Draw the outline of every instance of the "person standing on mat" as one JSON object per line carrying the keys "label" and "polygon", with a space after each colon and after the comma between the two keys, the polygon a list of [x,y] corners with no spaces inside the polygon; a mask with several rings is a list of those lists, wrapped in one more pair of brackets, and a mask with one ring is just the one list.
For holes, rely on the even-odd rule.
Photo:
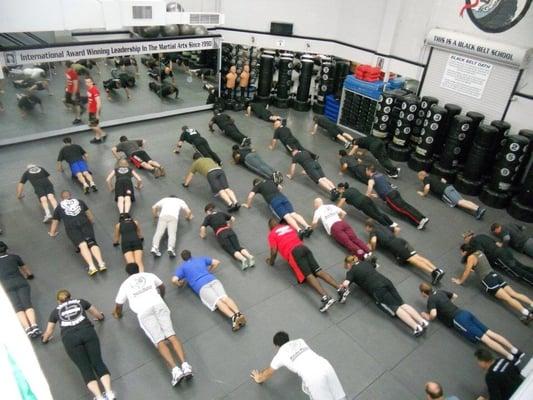
{"label": "person standing on mat", "polygon": [[0,282],[6,293],[11,303],[19,321],[25,332],[31,338],[38,338],[42,333],[37,324],[36,316],[31,299],[31,288],[28,281],[33,279],[34,275],[24,262],[21,257],[15,254],[7,254],[8,246],[2,241],[0,241]]}
{"label": "person standing on mat", "polygon": [[504,356],[507,360],[512,361],[515,365],[519,364],[524,354],[503,336],[489,329],[470,312],[466,310],[458,308],[452,301],[458,298],[457,294],[442,290],[436,290],[430,285],[422,282],[419,286],[419,290],[422,296],[427,299],[427,313],[422,313],[423,317],[431,321],[437,318],[446,326],[450,328],[454,328],[462,334],[467,339],[476,344],[480,342],[484,343],[487,347]]}
{"label": "person standing on mat", "polygon": [[483,252],[474,250],[470,244],[464,244],[460,247],[463,263],[465,263],[465,268],[461,276],[457,278],[452,278],[452,282],[458,285],[462,285],[468,278],[473,271],[487,293],[509,306],[520,313],[520,321],[527,325],[533,318],[533,300],[523,294],[516,291],[504,280],[502,276],[494,271]]}
{"label": "person standing on mat", "polygon": [[267,264],[274,266],[278,252],[288,263],[299,284],[306,282],[312,289],[318,293],[321,299],[321,305],[318,311],[323,312],[328,310],[337,301],[333,297],[329,296],[322,286],[318,279],[319,278],[337,290],[337,294],[341,295],[344,289],[335,281],[333,277],[321,268],[315,258],[311,250],[303,244],[296,231],[290,226],[283,224],[279,224],[276,219],[270,217],[268,224],[270,231],[268,236],[268,240],[270,251],[270,256],[266,259]]}
{"label": "person standing on mat", "polygon": [[339,194],[334,183],[326,177],[321,166],[316,159],[315,160],[307,150],[292,150],[292,162],[287,177],[291,180],[294,176],[297,163],[302,167],[303,171],[312,181],[330,194],[330,200],[334,201],[338,199]]}
{"label": "person standing on mat", "polygon": [[[67,354],[79,370],[88,388],[93,395],[95,400],[115,400],[116,396],[112,389],[110,373],[102,358],[99,339],[94,328],[87,315],[88,312],[96,321],[104,321],[104,314],[93,305],[84,299],[72,298],[70,292],[64,288],[57,292],[56,298],[58,305],[51,313],[47,327],[42,338],[42,343],[47,343],[51,340],[56,324],[60,326],[63,345]],[[99,385],[99,380],[105,391],[103,395]]]}
{"label": "person standing on mat", "polygon": [[347,271],[345,280],[342,284],[345,290],[339,298],[339,303],[344,304],[350,292],[349,288],[352,283],[356,284],[368,295],[373,299],[378,307],[392,317],[398,317],[401,321],[412,329],[413,336],[417,337],[422,335],[430,324],[413,307],[405,303],[393,284],[390,280],[376,270],[376,262],[375,258],[362,261],[353,256],[347,256],[344,261],[344,267]]}
{"label": "person standing on mat", "polygon": [[384,169],[385,169],[390,178],[398,178],[400,169],[394,166],[388,156],[385,144],[381,139],[371,136],[354,138],[352,142],[353,146],[348,153],[350,155],[357,155],[361,156],[365,153],[361,149],[367,149]]}
{"label": "person standing on mat", "polygon": [[513,223],[504,224],[496,223],[492,223],[490,230],[492,234],[501,240],[499,243],[502,247],[510,247],[519,252],[527,255],[533,258],[533,236],[526,233],[524,227]]}
{"label": "person standing on mat", "polygon": [[168,248],[167,253],[172,258],[176,256],[175,250],[176,246],[176,235],[178,227],[178,222],[181,212],[184,211],[186,215],[186,220],[191,221],[193,217],[192,211],[186,203],[175,195],[171,195],[171,196],[163,198],[152,206],[152,213],[155,219],[157,219],[157,226],[153,238],[151,252],[155,257],[160,257],[161,253],[159,249],[161,239],[166,231],[168,238],[167,244]]}
{"label": "person standing on mat", "polygon": [[308,237],[312,234],[313,230],[311,227],[301,215],[295,212],[293,206],[286,196],[280,192],[281,187],[269,179],[264,179],[256,178],[253,182],[253,187],[251,192],[249,193],[246,204],[242,206],[246,208],[251,208],[253,199],[256,194],[261,194],[272,212],[279,220],[283,220],[295,230],[300,238]]}
{"label": "person standing on mat", "polygon": [[87,77],[85,81],[87,89],[87,109],[89,121],[89,127],[94,131],[95,137],[89,143],[97,144],[101,143],[106,140],[107,136],[105,132],[99,127],[100,121],[102,104],[101,101],[100,93],[93,80],[91,77]]}
{"label": "person standing on mat", "polygon": [[314,204],[315,211],[313,217],[312,226],[315,230],[319,221],[321,222],[328,235],[333,237],[337,242],[360,260],[364,259],[371,255],[371,251],[364,241],[357,237],[351,226],[344,220],[347,212],[332,204],[325,205],[321,198],[315,198]]}
{"label": "person standing on mat", "polygon": [[211,311],[219,310],[223,314],[231,320],[233,332],[237,331],[246,325],[246,318],[240,311],[234,300],[228,296],[221,282],[212,274],[220,264],[219,260],[207,257],[192,257],[190,250],[183,250],[180,255],[184,262],[177,267],[172,278],[172,283],[180,288],[187,285],[198,295],[205,306]]}
{"label": "person standing on mat", "polygon": [[80,95],[79,75],[72,67],[73,61],[66,61],[65,64],[66,68],[65,73],[66,84],[65,89],[65,97],[64,102],[67,107],[73,107],[75,114],[75,118],[72,122],[73,125],[81,124],[82,122],[81,118]]}
{"label": "person standing on mat", "polygon": [[[366,170],[366,173],[369,178],[366,194],[368,196],[380,197],[387,205],[392,210],[405,216],[417,229],[422,230],[430,219],[426,217],[422,213],[403,199],[398,190],[394,189],[386,177],[381,173],[377,172],[374,166],[370,165]],[[377,194],[377,196],[374,193],[374,189]]]}
{"label": "person standing on mat", "polygon": [[351,147],[351,142],[353,141],[353,137],[347,133],[342,130],[338,125],[325,116],[321,115],[321,116],[314,115],[313,120],[314,124],[310,134],[315,135],[318,127],[322,128],[326,133],[329,138],[335,141],[336,140],[340,141],[344,146],[347,149]]}
{"label": "person standing on mat", "polygon": [[[135,171],[130,168],[127,159],[120,159],[117,164],[116,168],[110,172],[106,179],[107,184],[110,192],[115,191],[115,199],[119,213],[129,213],[131,208],[132,203],[135,199],[134,187],[132,179],[136,179],[136,186],[138,190],[142,189],[142,179]],[[113,186],[111,182],[115,177],[115,185]]]}
{"label": "person standing on mat", "polygon": [[277,350],[275,357],[271,361],[270,366],[262,370],[252,370],[251,377],[256,383],[261,384],[270,379],[279,368],[284,367],[297,374],[302,379],[302,391],[312,400],[346,400],[347,397],[335,371],[329,361],[319,355],[312,350],[303,339],[290,340],[289,336],[286,332],[280,331],[273,336],[273,343]]}
{"label": "person standing on mat", "polygon": [[429,174],[423,170],[418,173],[418,178],[423,184],[423,190],[416,192],[422,197],[426,197],[430,192],[438,197],[449,206],[452,208],[458,206],[473,213],[474,217],[478,220],[482,219],[482,218],[486,212],[486,209],[470,201],[463,198],[453,185],[449,184],[444,178]]}
{"label": "person standing on mat", "polygon": [[399,230],[398,224],[392,221],[388,215],[382,212],[368,196],[362,194],[358,189],[349,186],[347,182],[337,184],[337,189],[340,195],[340,198],[336,207],[343,208],[345,204],[350,205],[359,210],[369,217],[375,220],[382,225],[387,227],[392,231],[397,233]]}
{"label": "person standing on mat", "polygon": [[478,366],[483,370],[486,371],[485,380],[487,387],[489,397],[479,396],[476,400],[510,400],[521,385],[524,379],[519,369],[509,361],[501,358],[495,359],[492,353],[486,349],[481,348],[475,351]]}
{"label": "person standing on mat", "polygon": [[[86,263],[88,268],[87,272],[91,277],[99,271],[102,272],[108,270],[102,257],[100,249],[96,241],[93,227],[94,217],[91,211],[83,201],[72,198],[70,192],[64,190],[61,194],[61,201],[54,211],[52,222],[49,233],[50,238],[58,235],[59,222],[63,220],[65,226],[65,230],[68,237],[79,251]],[[97,261],[98,269],[96,267],[93,258]]]}
{"label": "person standing on mat", "polygon": [[355,179],[367,186],[369,177],[366,174],[366,169],[370,164],[365,163],[361,160],[353,156],[349,156],[346,150],[342,149],[338,152],[340,159],[340,174],[347,172],[350,172]]}
{"label": "person standing on mat", "polygon": [[17,185],[16,192],[16,196],[20,201],[24,196],[24,185],[28,180],[31,184],[45,214],[43,221],[43,223],[47,223],[52,219],[52,215],[49,209],[55,210],[58,204],[55,197],[53,184],[49,179],[49,173],[45,169],[34,164],[28,164],[25,171]]}
{"label": "person standing on mat", "polygon": [[240,245],[239,240],[231,225],[235,222],[235,218],[223,212],[216,211],[215,205],[209,202],[204,209],[206,215],[200,229],[200,238],[205,239],[207,235],[207,227],[211,227],[221,247],[229,254],[237,260],[241,262],[241,269],[244,270],[255,265],[255,260],[252,254],[246,249]]}
{"label": "person standing on mat", "polygon": [[[129,276],[121,285],[116,296],[114,310],[112,315],[119,320],[123,315],[123,304],[128,301],[130,309],[136,314],[140,327],[158,350],[160,355],[171,370],[171,385],[175,386],[184,379],[188,380],[193,377],[192,367],[186,360],[182,344],[176,335],[172,323],[170,310],[164,301],[165,287],[162,281],[154,274],[139,271],[138,264],[131,263],[126,266],[126,271]],[[172,349],[178,358],[180,366],[176,363]]]}
{"label": "person standing on mat", "polygon": [[207,140],[203,137],[200,134],[196,129],[190,128],[187,126],[183,126],[182,131],[174,152],[175,154],[179,154],[184,142],[191,144],[196,152],[200,153],[204,157],[208,157],[214,160],[218,165],[222,165],[222,162],[220,158],[211,148]]}
{"label": "person standing on mat", "polygon": [[116,159],[120,160],[119,152],[124,153],[129,161],[137,168],[145,169],[152,173],[156,179],[166,174],[164,168],[157,162],[152,159],[143,148],[146,143],[144,139],[129,140],[126,136],[121,136],[119,139],[119,144],[113,147],[111,151]]}
{"label": "person standing on mat", "polygon": [[223,134],[241,146],[249,146],[251,143],[251,139],[240,132],[238,128],[236,127],[235,122],[228,114],[218,112],[217,110],[214,110],[214,115],[208,124],[210,132],[215,132],[212,126],[216,124]]}
{"label": "person standing on mat", "polygon": [[142,233],[139,223],[135,220],[127,213],[121,213],[119,217],[119,223],[115,225],[113,237],[113,246],[116,247],[120,245],[126,265],[130,263],[136,263],[138,266],[140,271],[144,273],[143,252],[143,243],[144,239]]}
{"label": "person standing on mat", "polygon": [[370,219],[365,222],[365,230],[369,235],[369,246],[373,252],[377,249],[378,245],[389,251],[396,259],[400,265],[409,264],[431,276],[432,280],[432,284],[437,285],[445,274],[443,268],[438,268],[428,259],[417,253],[409,243],[404,239],[398,237],[388,229],[378,224]]}
{"label": "person standing on mat", "polygon": [[232,145],[232,156],[233,160],[236,165],[240,164],[246,167],[250,170],[266,179],[271,179],[277,184],[281,184],[283,181],[283,174],[279,171],[275,170],[263,160],[253,148],[247,146],[245,147],[241,147],[237,145]]}
{"label": "person standing on mat", "polygon": [[196,152],[193,156],[193,162],[189,171],[184,180],[182,185],[184,188],[188,188],[192,180],[195,173],[199,173],[207,178],[207,180],[213,195],[218,195],[225,202],[228,207],[228,212],[232,212],[237,211],[240,207],[234,192],[229,187],[226,175],[222,168],[214,161],[210,158],[202,157],[200,153]]}
{"label": "person standing on mat", "polygon": [[[274,135],[270,145],[269,146],[269,150],[274,150],[276,147],[278,139],[285,148],[290,155],[295,149],[302,150],[306,150],[301,144],[297,138],[293,135],[291,131],[286,125],[287,121],[284,119],[278,119],[274,121]],[[313,159],[318,160],[319,156],[307,150],[311,155]]]}
{"label": "person standing on mat", "polygon": [[268,103],[266,106],[262,103],[252,102],[247,106],[245,113],[246,116],[251,116],[252,113],[258,118],[268,122],[273,122],[277,120],[281,120],[281,117],[279,115],[275,115],[270,112],[268,108]]}
{"label": "person standing on mat", "polygon": [[95,184],[91,173],[87,164],[87,153],[80,145],[72,143],[72,139],[66,136],[63,140],[64,145],[60,151],[57,160],[57,168],[58,172],[63,172],[62,162],[65,161],[69,164],[73,177],[75,176],[82,185],[85,194],[88,194],[91,188],[94,193],[98,190]]}

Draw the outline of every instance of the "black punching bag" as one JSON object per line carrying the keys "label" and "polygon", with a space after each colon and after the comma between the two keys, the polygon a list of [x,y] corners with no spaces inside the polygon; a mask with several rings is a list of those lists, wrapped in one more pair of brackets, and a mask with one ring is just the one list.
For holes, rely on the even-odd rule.
{"label": "black punching bag", "polygon": [[278,80],[276,88],[276,95],[274,99],[274,105],[279,108],[288,108],[290,89],[292,85],[292,79],[291,81],[293,64],[294,55],[291,53],[282,53],[279,60],[278,75]]}
{"label": "black punching bag", "polygon": [[301,58],[301,67],[298,90],[297,91],[296,98],[293,103],[293,108],[298,111],[309,111],[310,107],[309,96],[311,82],[314,65],[314,61],[311,56],[307,55],[303,55]]}
{"label": "black punching bag", "polygon": [[271,91],[272,87],[272,82],[274,71],[274,55],[272,52],[264,51],[260,58],[259,80],[258,84],[257,95],[257,101],[262,102],[269,103]]}

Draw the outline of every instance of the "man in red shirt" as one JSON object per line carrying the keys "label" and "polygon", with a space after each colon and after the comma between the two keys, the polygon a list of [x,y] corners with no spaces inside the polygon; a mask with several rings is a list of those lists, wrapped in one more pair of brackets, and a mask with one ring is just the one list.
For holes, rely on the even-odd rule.
{"label": "man in red shirt", "polygon": [[87,96],[88,98],[87,109],[89,116],[89,125],[92,129],[95,134],[95,138],[89,141],[94,144],[100,143],[106,139],[106,135],[99,126],[99,121],[101,110],[101,102],[100,93],[97,87],[96,87],[92,78],[88,77],[85,81],[87,89]]}
{"label": "man in red shirt", "polygon": [[337,300],[329,296],[320,283],[317,278],[321,279],[336,289],[340,297],[344,289],[329,274],[321,269],[309,248],[303,244],[299,237],[297,232],[289,225],[281,224],[274,218],[270,218],[268,223],[270,230],[268,237],[270,252],[270,257],[266,260],[269,265],[274,265],[276,257],[279,252],[283,258],[287,260],[299,284],[300,283],[306,282],[320,295],[322,304],[319,310],[323,312],[327,311]]}
{"label": "man in red shirt", "polygon": [[79,77],[77,72],[72,68],[72,62],[70,61],[65,62],[67,68],[65,72],[66,81],[65,94],[65,99],[64,101],[67,107],[73,107],[75,112],[75,118],[72,123],[75,125],[79,124],[82,122],[80,118],[81,113],[80,104],[79,81]]}

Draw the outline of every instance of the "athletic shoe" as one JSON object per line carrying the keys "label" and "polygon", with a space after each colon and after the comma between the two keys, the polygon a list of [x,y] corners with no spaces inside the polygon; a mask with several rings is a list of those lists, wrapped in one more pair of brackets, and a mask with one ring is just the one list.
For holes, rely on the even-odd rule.
{"label": "athletic shoe", "polygon": [[231,318],[232,326],[232,331],[234,332],[239,330],[240,328],[239,324],[237,322],[237,314],[233,314]]}
{"label": "athletic shoe", "polygon": [[330,192],[330,200],[332,201],[336,201],[340,196],[340,194],[336,188],[332,188]]}
{"label": "athletic shoe", "polygon": [[344,145],[344,147],[346,150],[350,148],[352,145],[350,142],[345,142]]}
{"label": "athletic shoe", "polygon": [[157,167],[155,167],[152,171],[153,174],[156,179],[162,176],[161,173],[161,169]]}
{"label": "athletic shoe", "polygon": [[184,377],[184,374],[180,367],[174,367],[171,372],[172,378],[171,382],[172,386],[176,386]]}
{"label": "athletic shoe", "polygon": [[101,144],[102,142],[102,140],[101,139],[93,138],[94,139],[90,140],[90,143],[93,144]]}
{"label": "athletic shoe", "polygon": [[150,253],[154,255],[156,257],[161,257],[161,253],[159,249],[154,247],[152,247],[152,250],[151,248]]}
{"label": "athletic shoe", "polygon": [[251,143],[251,138],[247,137],[243,139],[241,143],[241,147],[249,146]]}
{"label": "athletic shoe", "polygon": [[104,394],[104,398],[107,400],[116,400],[116,396],[114,392],[112,391],[108,391],[110,392],[105,392]]}
{"label": "athletic shoe", "polygon": [[181,366],[182,372],[183,370],[184,379],[189,380],[193,377],[193,373],[191,365],[186,362],[183,362]]}
{"label": "athletic shoe", "polygon": [[91,188],[93,192],[98,192],[98,190],[96,186],[94,185],[92,185]]}
{"label": "athletic shoe", "polygon": [[418,337],[424,334],[425,332],[425,330],[421,327],[423,326],[417,325],[414,330],[413,332],[413,336]]}
{"label": "athletic shoe", "polygon": [[425,225],[429,222],[429,218],[425,217],[420,221],[420,222],[418,226],[417,227],[418,230],[420,230],[424,229]]}
{"label": "athletic shoe", "polygon": [[420,324],[423,329],[427,329],[429,326],[429,322],[427,320],[423,319],[422,318],[422,322]]}
{"label": "athletic shoe", "polygon": [[364,257],[365,260],[371,257],[372,257],[372,252],[367,252],[369,253],[365,253],[363,257]]}
{"label": "athletic shoe", "polygon": [[249,259],[248,257],[248,266],[251,267],[255,266],[255,259],[252,255]]}
{"label": "athletic shoe", "polygon": [[90,190],[89,186],[86,186],[83,188],[84,194],[89,194]]}
{"label": "athletic shoe", "polygon": [[520,316],[520,320],[524,325],[528,325],[531,320],[533,319],[533,315],[530,313],[527,315],[522,315]]}
{"label": "athletic shoe", "polygon": [[479,207],[475,213],[474,215],[476,220],[481,220],[486,212],[486,209],[484,208]]}
{"label": "athletic shoe", "polygon": [[310,227],[305,228],[303,232],[305,237],[308,238],[311,236],[313,232],[313,228],[309,226]]}
{"label": "athletic shoe", "polygon": [[275,171],[273,174],[273,180],[275,184],[279,185],[283,183],[283,174],[279,171]]}
{"label": "athletic shoe", "polygon": [[174,249],[170,248],[167,251],[167,252],[170,258],[174,258],[176,257],[176,253],[175,253]]}
{"label": "athletic shoe", "polygon": [[87,270],[89,276],[91,276],[95,275],[98,271],[98,269],[94,268],[90,269],[92,268],[89,268],[88,271]]}
{"label": "athletic shoe", "polygon": [[52,215],[50,214],[46,214],[44,217],[42,222],[45,223],[49,222],[52,218]]}
{"label": "athletic shoe", "polygon": [[387,176],[390,178],[397,179],[399,176],[400,169],[398,168],[396,168],[396,172],[387,173]]}
{"label": "athletic shoe", "polygon": [[305,231],[301,229],[297,232],[297,233],[300,240],[303,240],[305,236]]}
{"label": "athletic shoe", "polygon": [[82,120],[77,118],[78,119],[74,119],[72,122],[73,125],[77,125],[82,123]]}
{"label": "athletic shoe", "polygon": [[101,263],[103,264],[99,265],[99,267],[98,267],[100,272],[104,272],[107,271],[107,267],[105,263]]}
{"label": "athletic shoe", "polygon": [[158,167],[160,171],[160,176],[164,176],[162,177],[166,176],[166,171],[164,167]]}
{"label": "athletic shoe", "polygon": [[246,269],[250,266],[249,263],[248,259],[246,257],[242,260],[241,261],[241,270],[245,270]]}
{"label": "athletic shoe", "polygon": [[522,359],[525,355],[525,353],[519,350],[518,351],[517,353],[513,355],[513,360],[512,360],[514,365],[516,366],[520,364],[522,360]]}
{"label": "athletic shoe", "polygon": [[28,336],[31,338],[37,338],[41,336],[42,336],[42,332],[37,325],[32,325],[29,329],[31,330],[28,332]]}
{"label": "athletic shoe", "polygon": [[239,312],[238,314],[237,312],[237,316],[236,320],[240,327],[244,327],[246,325],[247,321],[244,315]]}
{"label": "athletic shoe", "polygon": [[442,268],[438,268],[431,272],[432,280],[432,285],[437,285],[440,281],[446,272],[441,269]]}
{"label": "athletic shoe", "polygon": [[344,304],[346,301],[350,293],[350,290],[347,288],[341,288],[343,289],[338,289],[337,292],[339,297],[338,298],[339,303]]}
{"label": "athletic shoe", "polygon": [[336,301],[334,298],[327,296],[326,296],[321,300],[323,304],[322,305],[319,309],[322,313],[328,310],[332,305],[336,303]]}

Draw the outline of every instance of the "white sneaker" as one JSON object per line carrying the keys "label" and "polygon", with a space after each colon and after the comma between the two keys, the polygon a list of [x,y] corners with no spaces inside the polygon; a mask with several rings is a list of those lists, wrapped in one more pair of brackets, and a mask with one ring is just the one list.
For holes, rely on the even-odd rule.
{"label": "white sneaker", "polygon": [[193,373],[192,368],[190,364],[186,362],[183,362],[181,366],[181,370],[183,371],[183,378],[187,380],[189,380],[193,377]]}
{"label": "white sneaker", "polygon": [[248,257],[248,266],[251,267],[255,266],[255,259],[252,255],[249,259]]}
{"label": "white sneaker", "polygon": [[246,257],[242,260],[241,261],[241,270],[244,270],[248,268],[249,266],[249,262],[247,258]]}
{"label": "white sneaker", "polygon": [[105,392],[104,394],[104,398],[107,400],[116,400],[116,397],[114,392],[112,391],[108,391],[110,392]]}
{"label": "white sneaker", "polygon": [[156,257],[161,257],[161,253],[159,249],[155,247],[152,247],[151,251],[150,249],[151,254],[152,254]]}
{"label": "white sneaker", "polygon": [[429,322],[427,320],[423,319],[422,320],[420,323],[421,327],[424,329],[425,329],[429,326]]}
{"label": "white sneaker", "polygon": [[425,225],[429,222],[429,218],[426,217],[422,219],[417,227],[418,230],[420,230],[424,229]]}
{"label": "white sneaker", "polygon": [[169,248],[167,251],[168,254],[170,258],[175,258],[176,256],[175,250],[173,248]]}
{"label": "white sneaker", "polygon": [[45,223],[49,222],[52,218],[52,215],[50,214],[46,214],[44,217],[42,222]]}
{"label": "white sneaker", "polygon": [[172,386],[176,386],[184,377],[184,375],[183,371],[177,366],[172,369],[172,378],[171,382]]}

